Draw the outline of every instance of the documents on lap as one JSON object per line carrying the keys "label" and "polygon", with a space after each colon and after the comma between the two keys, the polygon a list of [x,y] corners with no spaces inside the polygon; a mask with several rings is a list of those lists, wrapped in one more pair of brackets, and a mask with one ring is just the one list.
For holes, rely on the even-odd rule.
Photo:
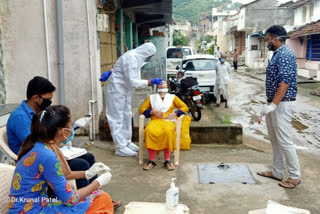
{"label": "documents on lap", "polygon": [[87,153],[87,150],[86,149],[73,147],[67,146],[62,146],[64,147],[60,148],[61,151],[66,159],[66,160],[70,160],[78,157],[83,155]]}

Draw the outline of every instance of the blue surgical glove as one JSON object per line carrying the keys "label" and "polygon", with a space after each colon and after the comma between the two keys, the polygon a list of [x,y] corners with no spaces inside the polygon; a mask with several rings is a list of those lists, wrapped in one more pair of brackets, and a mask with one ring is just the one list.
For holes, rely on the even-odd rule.
{"label": "blue surgical glove", "polygon": [[153,78],[155,79],[151,79],[151,84],[157,85],[161,85],[163,80],[160,78]]}
{"label": "blue surgical glove", "polygon": [[110,70],[108,71],[107,71],[102,74],[100,79],[98,79],[102,82],[108,80],[108,79],[112,73]]}

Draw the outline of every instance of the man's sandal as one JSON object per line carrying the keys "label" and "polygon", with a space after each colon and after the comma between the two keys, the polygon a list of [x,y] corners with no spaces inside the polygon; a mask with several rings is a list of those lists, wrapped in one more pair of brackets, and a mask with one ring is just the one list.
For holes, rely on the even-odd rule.
{"label": "man's sandal", "polygon": [[273,175],[272,171],[267,171],[263,172],[257,172],[257,175],[264,177],[270,178],[275,180],[282,181],[282,178],[278,177],[274,175]]}
{"label": "man's sandal", "polygon": [[302,181],[299,179],[294,180],[289,178],[290,179],[288,179],[285,181],[280,182],[279,185],[280,186],[284,188],[291,189],[295,188],[295,187],[301,183]]}
{"label": "man's sandal", "polygon": [[146,171],[153,169],[157,164],[153,161],[150,160],[144,165],[143,170],[148,170]]}
{"label": "man's sandal", "polygon": [[167,160],[164,162],[164,166],[168,171],[172,171],[175,170],[175,167],[171,161],[172,160]]}

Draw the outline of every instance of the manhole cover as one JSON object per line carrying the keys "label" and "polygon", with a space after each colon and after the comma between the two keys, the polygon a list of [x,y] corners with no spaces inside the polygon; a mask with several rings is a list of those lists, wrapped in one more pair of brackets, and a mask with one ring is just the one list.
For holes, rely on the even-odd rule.
{"label": "manhole cover", "polygon": [[252,175],[247,165],[238,165],[234,164],[234,165],[230,164],[230,165],[225,164],[221,163],[223,164],[198,164],[199,178],[199,183],[202,184],[228,183],[256,184],[254,183],[256,183],[252,176]]}

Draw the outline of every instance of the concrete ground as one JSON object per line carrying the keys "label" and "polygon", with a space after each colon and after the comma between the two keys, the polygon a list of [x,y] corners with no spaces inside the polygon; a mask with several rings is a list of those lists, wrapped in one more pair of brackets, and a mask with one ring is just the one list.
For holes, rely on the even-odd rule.
{"label": "concrete ground", "polygon": [[[180,166],[174,171],[170,172],[163,168],[163,161],[162,152],[159,156],[158,164],[152,171],[144,171],[138,163],[138,157],[118,157],[114,155],[114,147],[112,141],[97,141],[87,149],[96,156],[97,161],[101,161],[111,167],[112,181],[103,188],[116,200],[122,200],[125,205],[132,201],[151,202],[165,202],[165,194],[173,177],[177,178],[177,185],[180,189],[180,203],[186,204],[190,209],[192,214],[210,214],[214,213],[225,214],[245,214],[252,210],[266,208],[268,199],[282,204],[310,210],[312,214],[320,213],[320,186],[316,175],[320,174],[320,156],[318,150],[298,150],[302,176],[302,184],[291,190],[284,189],[278,185],[278,181],[257,176],[256,172],[271,169],[272,159],[271,145],[268,143],[265,125],[257,125],[258,115],[265,101],[263,85],[264,75],[252,75],[257,81],[241,77],[245,73],[240,72],[234,74],[230,90],[231,98],[230,104],[231,108],[214,108],[212,103],[205,105],[204,114],[199,124],[193,122],[193,126],[209,123],[220,123],[227,115],[231,116],[231,121],[241,123],[244,127],[243,145],[191,144],[191,151],[181,151]],[[246,184],[199,184],[197,164],[201,163],[218,164],[222,162],[229,164],[247,164],[257,184],[252,185]],[[320,106],[319,97],[310,96],[311,89],[318,87],[318,83],[313,84],[299,84],[299,99],[304,100],[310,98],[307,103],[312,111],[305,113],[318,115],[318,111],[313,109]],[[308,134],[316,136],[317,123],[314,116],[310,121],[302,119],[298,116],[308,110],[299,109],[296,118],[301,120],[303,124],[312,125],[312,127],[301,132],[295,130],[294,135],[301,134]],[[133,100],[138,107],[145,97],[146,92],[140,91]],[[300,147],[308,144],[304,138],[294,137],[297,144],[297,139],[304,142],[299,144]],[[116,210],[115,214],[123,214],[124,206]],[[145,149],[144,154],[145,162],[148,157]],[[134,117],[138,116],[137,111],[133,109]],[[317,141],[312,143],[317,145]]]}
{"label": "concrete ground", "polygon": [[[112,142],[107,142],[97,141],[91,146],[87,148],[89,152],[93,153],[97,160],[107,164],[111,169],[112,177],[112,181],[102,189],[110,193],[113,199],[122,200],[125,205],[132,201],[151,202],[165,202],[165,193],[169,187],[172,176],[177,178],[177,185],[180,189],[180,198],[179,202],[187,205],[190,209],[192,214],[210,214],[214,213],[225,214],[243,214],[251,210],[265,208],[267,204],[267,200],[273,200],[282,204],[307,209],[309,209],[313,214],[320,213],[320,186],[316,175],[320,175],[320,157],[313,154],[299,153],[299,157],[302,171],[302,178],[303,182],[293,190],[288,190],[278,186],[279,182],[271,179],[261,177],[256,175],[257,171],[270,169],[272,160],[272,154],[270,149],[270,145],[249,137],[244,137],[245,144],[238,146],[216,145],[212,144],[202,145],[192,145],[191,151],[182,151],[180,165],[176,170],[170,172],[163,168],[163,161],[162,152],[158,157],[157,165],[152,171],[144,171],[138,161],[138,157],[118,157],[114,155],[114,147]],[[202,163],[207,163],[218,164],[222,162],[227,163],[240,163],[248,165],[257,184],[252,185],[244,184],[199,184],[198,179],[197,164]],[[115,214],[119,214],[124,212],[124,206],[116,210]],[[145,149],[144,154],[145,161],[147,159],[147,153]]]}

